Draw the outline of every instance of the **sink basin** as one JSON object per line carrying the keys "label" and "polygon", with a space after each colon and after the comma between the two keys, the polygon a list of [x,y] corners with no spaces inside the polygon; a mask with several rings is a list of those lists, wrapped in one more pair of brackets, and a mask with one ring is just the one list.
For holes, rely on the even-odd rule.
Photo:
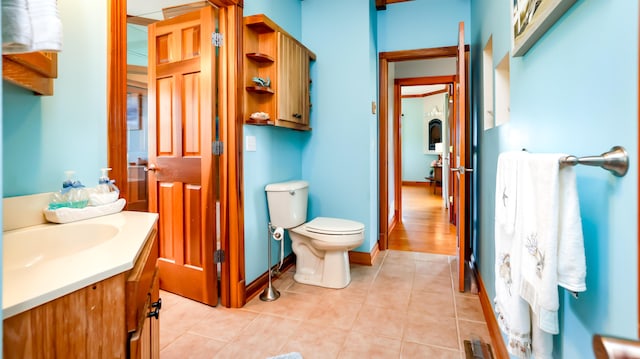
{"label": "sink basin", "polygon": [[44,262],[59,258],[69,256],[93,248],[110,240],[118,234],[119,229],[113,225],[97,223],[78,223],[74,224],[54,225],[45,225],[27,229],[3,233],[3,266],[5,271],[11,271],[30,268]]}

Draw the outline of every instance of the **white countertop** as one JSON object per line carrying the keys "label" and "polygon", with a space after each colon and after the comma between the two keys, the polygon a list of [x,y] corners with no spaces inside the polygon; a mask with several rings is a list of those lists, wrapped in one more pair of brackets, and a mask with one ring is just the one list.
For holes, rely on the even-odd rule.
{"label": "white countertop", "polygon": [[[3,232],[3,315],[4,319],[15,315],[132,268],[158,216],[154,213],[132,212],[125,211],[119,213],[66,224],[45,224]],[[65,245],[50,248],[57,253],[50,258],[41,259],[36,257],[35,263],[25,266],[9,268],[12,254],[16,257],[27,252],[43,251],[41,244],[33,244],[42,238],[43,230],[68,230],[72,227],[61,228],[64,226],[73,226],[80,224],[85,227],[95,225],[97,231],[109,230],[108,240],[97,241],[88,248],[83,248],[70,254],[64,253]],[[102,233],[95,233],[98,238]]]}

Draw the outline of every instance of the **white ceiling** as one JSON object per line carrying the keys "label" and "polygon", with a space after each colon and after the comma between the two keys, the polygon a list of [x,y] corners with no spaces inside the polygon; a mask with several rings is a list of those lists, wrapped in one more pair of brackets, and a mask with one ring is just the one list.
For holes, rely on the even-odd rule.
{"label": "white ceiling", "polygon": [[154,19],[161,20],[163,19],[162,9],[169,7],[186,4],[195,2],[195,0],[127,0],[127,14],[133,16],[137,16]]}

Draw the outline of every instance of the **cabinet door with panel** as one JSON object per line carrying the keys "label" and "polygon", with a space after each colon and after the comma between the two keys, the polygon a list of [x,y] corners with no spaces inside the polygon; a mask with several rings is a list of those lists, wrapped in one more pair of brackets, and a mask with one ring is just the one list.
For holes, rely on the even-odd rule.
{"label": "cabinet door with panel", "polygon": [[309,126],[309,110],[308,106],[309,88],[308,80],[309,76],[309,59],[308,52],[293,39],[285,34],[278,32],[278,39],[278,119],[290,122],[304,126]]}

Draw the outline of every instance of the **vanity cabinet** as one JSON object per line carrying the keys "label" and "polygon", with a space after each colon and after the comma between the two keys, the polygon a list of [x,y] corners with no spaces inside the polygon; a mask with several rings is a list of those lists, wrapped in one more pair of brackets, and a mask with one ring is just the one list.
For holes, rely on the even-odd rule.
{"label": "vanity cabinet", "polygon": [[[310,80],[309,69],[310,61],[315,61],[316,55],[292,37],[266,16],[262,15],[252,15],[244,18],[244,52],[245,56],[244,67],[246,90],[244,104],[244,110],[247,124],[264,125],[272,125],[302,130],[310,130],[309,119],[311,106],[310,99]],[[251,118],[251,113],[262,112],[269,114],[269,119]],[[257,77],[270,82],[267,87],[252,81]]]}
{"label": "vanity cabinet", "polygon": [[53,95],[54,88],[53,83],[55,78],[57,78],[57,53],[53,52],[35,52],[31,53],[6,55],[2,55],[2,71],[3,79],[8,81],[16,85],[30,90],[39,95]]}
{"label": "vanity cabinet", "polygon": [[158,255],[157,226],[153,227],[138,255],[133,268],[128,271],[120,273],[3,320],[3,357],[10,358],[159,358],[159,314],[161,303],[159,298],[157,262]]}

